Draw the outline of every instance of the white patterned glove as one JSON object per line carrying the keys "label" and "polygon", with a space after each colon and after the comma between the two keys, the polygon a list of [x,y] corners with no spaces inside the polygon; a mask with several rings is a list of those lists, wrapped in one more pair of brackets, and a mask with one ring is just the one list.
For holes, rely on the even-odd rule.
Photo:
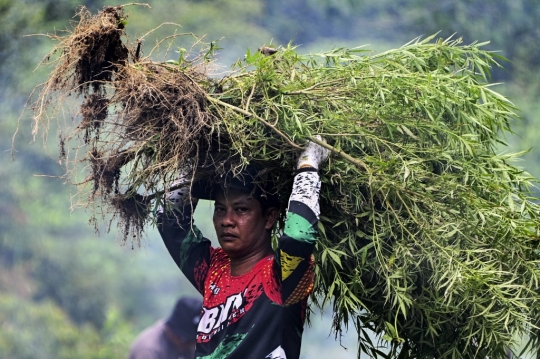
{"label": "white patterned glove", "polygon": [[[194,211],[196,206],[198,202],[198,199],[191,196],[190,189],[191,182],[192,178],[192,170],[189,168],[185,168],[181,170],[179,175],[175,181],[171,184],[171,188],[176,188],[170,191],[165,195],[165,199],[170,205],[172,210],[178,210],[188,206]],[[157,212],[163,213],[163,207],[161,206]]]}
{"label": "white patterned glove", "polygon": [[[306,167],[310,167],[314,168],[318,170],[321,163],[323,163],[328,157],[330,151],[329,150],[314,142],[308,140],[308,144],[300,156],[298,161],[297,168],[298,169]],[[326,142],[319,134],[314,137],[324,142]]]}
{"label": "white patterned glove", "polygon": [[166,194],[166,198],[170,201],[174,208],[180,208],[189,205],[195,206],[199,200],[192,197],[190,192],[190,188],[193,175],[193,172],[191,168],[185,168],[180,171],[178,178],[172,183],[171,187],[182,186]]}

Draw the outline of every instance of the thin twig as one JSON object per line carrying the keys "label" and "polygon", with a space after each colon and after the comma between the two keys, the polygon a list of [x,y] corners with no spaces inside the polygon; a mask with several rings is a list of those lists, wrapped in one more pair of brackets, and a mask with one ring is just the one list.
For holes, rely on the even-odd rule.
{"label": "thin twig", "polygon": [[118,5],[121,7],[132,6],[134,5],[139,6],[143,6],[148,8],[152,8],[151,7],[149,4],[145,3],[127,3],[129,4]]}
{"label": "thin twig", "polygon": [[291,91],[287,92],[283,92],[284,95],[295,95],[306,94],[310,91],[318,87],[325,85],[336,83],[340,83],[344,82],[345,79],[341,78],[339,78],[334,80],[323,82],[317,83],[309,87],[299,90]]}
{"label": "thin twig", "polygon": [[140,54],[141,49],[142,41],[143,40],[139,39],[137,41],[137,46],[135,54],[135,62],[139,62]]}
{"label": "thin twig", "polygon": [[314,142],[336,154],[344,159],[361,168],[369,172],[369,170],[366,164],[362,161],[353,157],[346,153],[341,150],[339,150],[323,141],[320,140],[313,136],[310,136],[310,141]]}
{"label": "thin twig", "polygon": [[237,112],[256,119],[263,123],[266,126],[272,130],[285,140],[288,143],[293,147],[298,149],[302,149],[302,147],[294,143],[289,137],[274,126],[259,116],[251,112],[245,110],[233,105],[231,105],[218,99],[213,98],[209,95],[206,95],[206,98],[210,101],[216,104],[227,107]]}
{"label": "thin twig", "polygon": [[244,108],[245,108],[246,111],[249,110],[249,106],[250,102],[255,90],[256,86],[256,84],[253,84],[251,91],[248,97]]}

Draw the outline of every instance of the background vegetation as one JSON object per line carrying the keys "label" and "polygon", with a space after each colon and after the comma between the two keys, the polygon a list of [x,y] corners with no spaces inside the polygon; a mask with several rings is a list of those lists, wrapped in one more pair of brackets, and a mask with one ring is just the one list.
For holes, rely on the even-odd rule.
{"label": "background vegetation", "polygon": [[[0,358],[125,358],[131,342],[140,330],[168,312],[177,296],[195,294],[169,258],[155,233],[151,231],[141,247],[121,246],[115,239],[114,227],[109,235],[105,227],[97,237],[84,210],[70,211],[70,188],[60,177],[62,172],[58,162],[58,148],[44,147],[41,139],[32,139],[29,115],[23,113],[14,145],[14,161],[11,155],[12,138],[27,99],[35,85],[44,80],[48,68],[33,70],[53,45],[46,37],[25,35],[60,31],[66,28],[77,7],[85,4],[93,13],[111,3],[103,0],[0,0],[0,182]],[[186,0],[171,2],[157,0],[149,2],[151,10],[129,6],[128,29],[131,37],[138,38],[162,22],[180,23],[184,30],[207,36],[207,40],[220,39],[222,71],[249,49],[255,49],[264,44],[285,44],[291,41],[306,52],[369,44],[368,48],[378,50],[399,46],[415,37],[439,32],[442,38],[456,33],[468,42],[491,40],[489,47],[510,59],[505,71],[495,71],[494,82],[503,82],[496,90],[507,95],[522,111],[523,122],[514,125],[515,135],[509,139],[513,151],[530,150],[521,166],[540,178],[539,125],[540,30],[536,24],[540,14],[540,0],[442,0],[435,2],[424,0],[251,0]],[[343,358],[356,356],[355,344],[347,335],[344,339],[345,351],[329,332],[330,323],[317,315],[304,340],[302,358],[315,358],[333,354]],[[212,231],[206,215],[211,207],[200,206],[197,222],[208,235]],[[162,37],[174,29],[163,25],[153,36]],[[143,51],[150,52],[154,39],[146,36]]]}

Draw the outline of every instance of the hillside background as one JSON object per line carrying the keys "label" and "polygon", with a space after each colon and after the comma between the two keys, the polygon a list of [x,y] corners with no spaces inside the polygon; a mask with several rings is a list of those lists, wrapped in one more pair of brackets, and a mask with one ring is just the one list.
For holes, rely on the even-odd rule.
{"label": "hillside background", "polygon": [[[99,236],[89,222],[90,215],[83,209],[72,210],[73,188],[62,180],[62,168],[58,163],[58,150],[53,143],[47,146],[40,137],[32,138],[32,113],[23,109],[34,87],[44,81],[50,68],[35,69],[54,44],[48,37],[35,35],[59,33],[69,27],[79,6],[84,5],[94,13],[106,6],[117,4],[99,0],[0,0],[0,359],[126,358],[130,344],[140,331],[168,313],[179,295],[197,295],[169,257],[154,228],[149,230],[147,238],[141,243],[122,243],[117,240],[115,227],[101,226]],[[540,26],[540,0],[440,0],[435,2],[426,0],[191,0],[164,1],[156,0],[147,3],[152,7],[128,6],[127,30],[131,39],[137,39],[163,22],[181,24],[181,31],[204,35],[207,41],[218,40],[221,48],[218,63],[224,74],[234,61],[264,44],[278,46],[291,42],[299,46],[299,52],[311,53],[334,48],[362,46],[377,52],[400,46],[419,36],[426,36],[439,32],[440,37],[462,37],[465,43],[491,41],[485,46],[510,60],[493,72],[494,89],[507,96],[519,108],[522,119],[513,124],[515,134],[508,138],[508,147],[500,147],[503,152],[528,151],[519,166],[540,178]],[[355,332],[344,333],[336,342],[330,330],[331,323],[330,308],[323,314],[315,309],[304,338],[301,358],[356,358]],[[196,222],[209,237],[212,233],[210,204],[204,202],[197,211]],[[156,38],[167,36],[180,28],[166,24],[144,39],[143,54],[150,51]]]}

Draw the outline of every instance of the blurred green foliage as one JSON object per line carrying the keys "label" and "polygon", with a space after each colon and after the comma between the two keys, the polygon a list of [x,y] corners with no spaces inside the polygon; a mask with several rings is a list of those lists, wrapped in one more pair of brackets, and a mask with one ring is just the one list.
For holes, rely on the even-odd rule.
{"label": "blurred green foliage", "polygon": [[[153,230],[141,248],[122,247],[105,228],[100,228],[101,236],[97,238],[84,210],[70,211],[70,187],[61,178],[57,148],[44,146],[39,138],[33,141],[28,113],[23,113],[24,106],[34,87],[45,79],[47,67],[34,71],[41,59],[53,46],[48,37],[27,35],[53,33],[67,28],[78,6],[85,5],[94,13],[105,5],[116,5],[105,0],[0,0],[0,181],[0,358],[34,358],[125,358],[131,341],[142,328],[168,313],[178,295],[194,293],[171,261]],[[540,14],[540,0],[443,0],[435,2],[424,0],[251,0],[183,0],[175,1],[150,0],[151,10],[136,5],[128,7],[127,28],[131,38],[138,39],[163,22],[178,23],[182,28],[171,25],[162,26],[144,39],[143,53],[149,53],[157,39],[177,31],[206,35],[205,41],[219,40],[223,70],[251,49],[267,44],[283,45],[291,41],[305,50],[371,44],[372,49],[385,49],[404,43],[417,36],[440,32],[441,38],[456,33],[467,42],[491,40],[489,49],[498,50],[511,61],[506,70],[494,72],[494,80],[505,82],[498,90],[507,94],[522,111],[523,122],[513,127],[517,135],[509,140],[516,151],[533,148],[521,166],[539,177],[540,152],[537,148],[539,121],[540,31],[537,25]],[[354,346],[347,353],[330,337],[328,328],[306,329],[303,357],[335,355],[341,358],[357,356]],[[203,212],[199,218],[199,227],[208,227],[209,222]],[[20,124],[14,143],[14,162],[11,157],[12,137]]]}
{"label": "blurred green foliage", "polygon": [[0,328],[0,354],[2,358],[41,359],[55,358],[60,359],[123,358],[133,336],[132,330],[114,308],[110,308],[103,328],[98,331],[91,324],[75,325],[62,309],[53,302],[49,300],[37,303],[10,295],[1,295],[0,300],[0,320],[3,324]]}

